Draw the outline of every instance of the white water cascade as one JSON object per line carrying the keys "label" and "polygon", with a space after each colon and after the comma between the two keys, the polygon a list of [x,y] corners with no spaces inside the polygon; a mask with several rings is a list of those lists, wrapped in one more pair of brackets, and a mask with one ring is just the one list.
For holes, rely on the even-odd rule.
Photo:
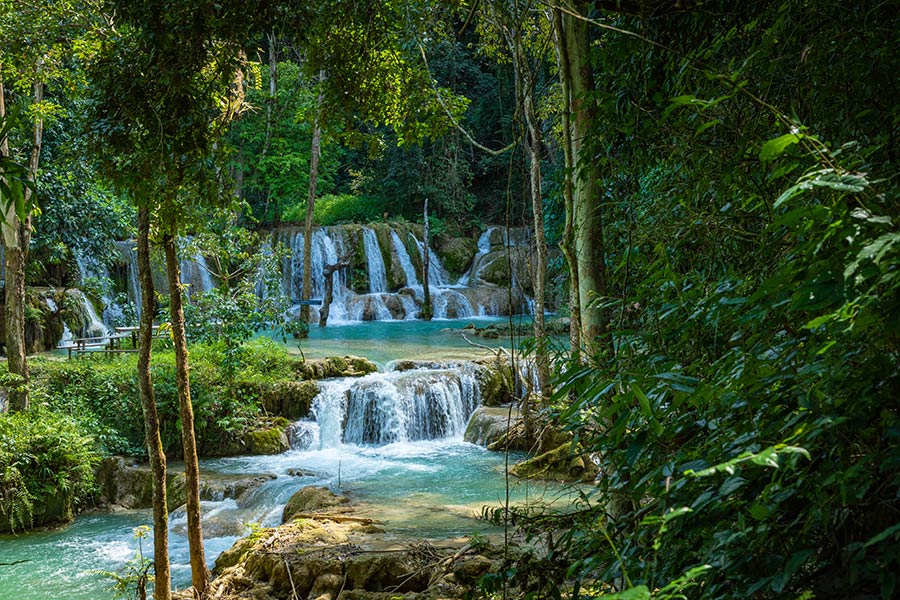
{"label": "white water cascade", "polygon": [[[58,343],[59,347],[67,346],[72,344],[75,337],[67,324],[63,320],[63,332],[62,337]],[[58,305],[53,298],[45,296],[44,299],[47,306],[50,311],[55,314],[59,311]]]}
{"label": "white water cascade", "polygon": [[414,287],[419,285],[415,269],[405,246],[397,233],[392,230],[391,235],[394,248],[397,255],[398,261],[406,277],[406,285],[409,287]]}
{"label": "white water cascade", "polygon": [[362,234],[368,269],[369,289],[369,293],[384,293],[388,291],[385,265],[375,232],[369,228],[363,228]]}
{"label": "white water cascade", "polygon": [[382,446],[389,443],[458,437],[462,435],[469,418],[481,401],[481,391],[474,374],[463,369],[419,369],[401,372],[373,373],[361,378],[349,378],[321,382],[321,391],[313,402],[314,421],[302,421],[295,426],[293,441],[300,448],[319,449],[336,447],[345,444]]}
{"label": "white water cascade", "polygon": [[484,265],[484,259],[491,251],[491,237],[493,233],[497,228],[492,226],[487,228],[480,236],[477,245],[477,252],[473,259],[470,269],[459,279],[458,284],[463,286],[470,285],[470,282],[477,281],[480,272]]}

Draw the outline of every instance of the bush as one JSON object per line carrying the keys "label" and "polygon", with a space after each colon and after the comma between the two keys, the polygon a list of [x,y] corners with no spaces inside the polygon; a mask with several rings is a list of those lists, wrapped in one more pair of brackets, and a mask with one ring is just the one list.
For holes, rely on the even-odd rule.
{"label": "bush", "polygon": [[[316,199],[314,212],[315,223],[319,225],[331,225],[341,223],[368,223],[382,220],[384,212],[396,212],[391,210],[388,203],[384,199],[350,194],[326,194]],[[292,205],[284,211],[282,218],[285,222],[304,223],[305,219],[306,204],[304,202]]]}
{"label": "bush", "polygon": [[75,419],[66,415],[54,413],[39,405],[26,412],[0,414],[0,517],[11,530],[28,528],[32,525],[71,519],[72,507],[84,502],[92,494],[94,486],[93,468],[100,458],[100,449],[95,439],[86,433],[84,427]]}

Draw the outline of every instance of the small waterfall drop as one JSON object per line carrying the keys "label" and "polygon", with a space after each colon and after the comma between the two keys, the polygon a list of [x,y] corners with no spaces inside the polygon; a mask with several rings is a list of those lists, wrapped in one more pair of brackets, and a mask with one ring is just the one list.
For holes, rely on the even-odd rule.
{"label": "small waterfall drop", "polygon": [[368,270],[369,288],[369,293],[384,293],[388,291],[385,265],[375,232],[370,228],[366,227],[362,229],[363,240],[367,263]]}
{"label": "small waterfall drop", "polygon": [[[74,335],[68,326],[63,320],[63,334],[57,346],[62,347],[68,346],[72,344],[74,339]],[[50,312],[56,314],[59,310],[58,306],[54,299],[45,295],[44,300]]]}
{"label": "small waterfall drop", "polygon": [[401,267],[406,277],[406,283],[407,287],[414,287],[419,285],[415,269],[405,246],[397,233],[392,230],[391,233],[392,241]]}
{"label": "small waterfall drop", "polygon": [[491,238],[497,227],[490,226],[481,234],[477,243],[477,252],[473,259],[470,269],[459,280],[458,284],[465,286],[469,285],[473,282],[477,282],[479,274],[484,265],[484,257],[490,253],[491,249]]}
{"label": "small waterfall drop", "polygon": [[333,448],[345,444],[378,446],[392,443],[457,437],[463,434],[469,418],[481,401],[480,388],[474,375],[463,368],[448,369],[420,369],[400,372],[374,373],[361,378],[348,378],[322,382],[320,394],[314,399],[312,409],[316,422],[302,421],[295,426],[294,443],[301,447]]}

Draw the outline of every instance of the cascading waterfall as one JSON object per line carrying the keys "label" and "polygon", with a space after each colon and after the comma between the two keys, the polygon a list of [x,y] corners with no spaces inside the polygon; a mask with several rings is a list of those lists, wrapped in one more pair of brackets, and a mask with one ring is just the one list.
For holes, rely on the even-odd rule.
{"label": "cascading waterfall", "polygon": [[374,373],[361,378],[348,378],[322,382],[320,394],[314,399],[312,410],[316,421],[302,421],[295,425],[292,440],[299,448],[332,448],[343,444],[366,445],[383,445],[391,443],[457,437],[463,434],[469,418],[481,401],[481,392],[474,374],[462,368],[448,369],[421,369],[400,372]]}
{"label": "cascading waterfall", "polygon": [[[335,272],[329,323],[334,324],[373,320],[380,321],[419,318],[424,297],[421,281],[403,238],[407,236],[422,258],[426,250],[424,244],[405,228],[389,229],[389,248],[380,248],[378,235],[372,227],[364,227],[354,230],[339,226],[315,228],[311,246],[311,270],[312,290],[309,298],[302,298],[304,229],[296,227],[276,229],[258,251],[273,252],[282,244],[285,250],[279,273],[275,274],[282,292],[297,308],[301,300],[323,299],[325,285],[323,268],[351,254],[358,246],[365,256],[356,256],[353,263],[365,266],[368,284],[365,294],[356,294],[349,286],[351,274],[347,268]],[[430,264],[429,277],[433,314],[436,319],[499,315],[526,308],[529,300],[520,291],[511,305],[501,287],[482,281],[480,276],[484,269],[499,256],[501,240],[508,240],[511,245],[524,246],[528,244],[527,232],[492,225],[478,239],[478,250],[467,272],[454,285],[435,250],[428,248]],[[118,271],[119,289],[125,288],[139,318],[140,314],[140,296],[134,241],[117,242],[125,268]],[[198,254],[182,261],[182,278],[192,292],[213,290],[216,283],[206,267],[206,257]],[[108,326],[121,324],[125,313],[115,305],[112,298],[103,298],[106,309],[102,317]],[[278,291],[263,285],[267,274],[260,272],[257,277],[256,294],[262,298]],[[166,288],[164,275],[154,271],[154,280],[163,292]],[[85,266],[86,276],[93,276]],[[318,317],[313,307],[313,321]],[[389,288],[390,282],[400,289]],[[519,281],[514,272],[513,282]]]}
{"label": "cascading waterfall", "polygon": [[186,288],[188,295],[195,293],[203,293],[215,289],[215,285],[205,258],[199,251],[193,257],[180,260],[181,279],[183,283],[187,284]]}
{"label": "cascading waterfall", "polygon": [[[65,322],[63,322],[63,332],[62,337],[58,343],[59,348],[73,344],[74,336],[71,330]],[[59,309],[57,303],[52,298],[44,296],[44,299],[47,306],[51,313],[57,313]]]}
{"label": "cascading waterfall", "polygon": [[479,273],[484,266],[484,258],[491,252],[491,238],[497,227],[490,226],[481,234],[477,243],[477,252],[472,262],[470,269],[458,281],[458,285],[468,285],[473,281],[477,281]]}
{"label": "cascading waterfall", "polygon": [[384,293],[388,291],[385,265],[375,232],[369,228],[363,228],[362,233],[368,269],[369,289],[369,293]]}
{"label": "cascading waterfall", "polygon": [[398,258],[399,263],[406,277],[406,285],[411,288],[419,285],[415,269],[405,246],[397,233],[392,230],[391,235],[394,248]]}

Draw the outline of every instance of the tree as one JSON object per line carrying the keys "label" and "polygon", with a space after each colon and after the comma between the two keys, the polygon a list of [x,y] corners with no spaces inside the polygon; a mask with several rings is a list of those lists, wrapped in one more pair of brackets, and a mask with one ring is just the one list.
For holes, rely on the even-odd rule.
{"label": "tree", "polygon": [[166,477],[166,459],[161,439],[159,418],[157,412],[150,368],[153,338],[153,323],[155,312],[155,296],[150,263],[150,224],[151,206],[143,205],[138,208],[137,260],[141,294],[141,309],[139,341],[138,378],[145,429],[145,439],[153,480],[154,592],[154,599],[167,600],[171,597],[170,567],[168,549],[168,513]]}
{"label": "tree", "polygon": [[[68,61],[73,54],[81,55],[97,34],[96,8],[89,2],[52,2],[41,0],[32,4],[3,0],[0,4],[0,88],[9,85],[23,97],[19,104],[26,106],[31,124],[26,140],[29,148],[27,162],[28,178],[33,184],[36,180],[41,159],[45,119],[53,116],[57,106],[44,98],[47,81],[76,79]],[[28,373],[25,342],[25,273],[32,233],[33,195],[35,185],[24,187],[22,205],[7,204],[0,225],[0,234],[5,252],[6,287],[5,291],[6,351],[9,370],[21,378],[23,385],[11,392],[9,406],[13,410],[25,410],[28,405]],[[6,114],[8,101],[5,91],[0,90],[0,118]],[[5,157],[9,156],[8,139],[0,152]]]}
{"label": "tree", "polygon": [[[186,477],[188,534],[193,588],[202,596],[208,587],[210,575],[205,560],[200,519],[199,474],[190,387],[182,289],[175,238],[207,208],[233,199],[227,194],[214,156],[225,127],[243,108],[243,90],[240,70],[243,65],[242,45],[251,39],[255,27],[264,23],[271,14],[250,2],[221,5],[203,0],[189,3],[160,1],[137,4],[124,2],[117,5],[118,35],[105,44],[102,58],[94,64],[94,133],[101,142],[110,175],[122,188],[130,190],[141,206],[155,198],[153,215],[164,248],[171,299],[170,303]],[[135,77],[134,65],[140,65],[140,77]]]}
{"label": "tree", "polygon": [[[594,74],[590,59],[590,25],[583,17],[589,14],[590,2],[574,1],[553,9],[561,85],[568,105],[564,109],[568,114],[568,126],[563,134],[567,164],[567,213],[563,248],[569,262],[570,276],[573,286],[571,296],[573,314],[577,311],[577,336],[580,346],[572,349],[577,353],[582,347],[587,357],[597,358],[604,348],[609,348],[609,315],[607,310],[598,306],[600,300],[607,296],[605,248],[598,166],[593,158],[595,138],[591,130],[596,117],[596,110],[590,94],[595,87]],[[571,202],[568,199],[571,188]]]}
{"label": "tree", "polygon": [[544,398],[550,398],[549,382],[550,374],[545,321],[545,305],[547,270],[547,246],[544,224],[541,165],[542,147],[542,126],[537,113],[538,94],[536,89],[540,70],[547,50],[548,24],[535,3],[526,0],[498,1],[484,3],[481,29],[487,52],[497,54],[503,47],[504,57],[511,62],[515,90],[516,112],[519,122],[524,125],[523,143],[528,165],[528,187],[532,216],[532,230],[535,237],[534,302],[534,319],[533,328],[536,345],[535,357],[539,390]]}

